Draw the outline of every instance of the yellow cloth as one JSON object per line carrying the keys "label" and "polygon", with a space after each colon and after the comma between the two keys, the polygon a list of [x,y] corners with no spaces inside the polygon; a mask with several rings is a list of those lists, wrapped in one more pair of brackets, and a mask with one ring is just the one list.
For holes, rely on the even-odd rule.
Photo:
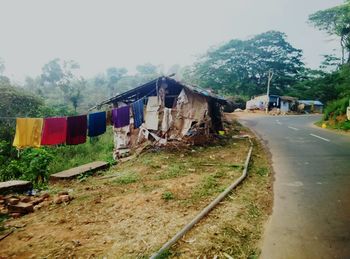
{"label": "yellow cloth", "polygon": [[31,147],[40,147],[42,130],[43,120],[42,118],[17,118],[16,121],[16,132],[14,141],[12,145],[18,148]]}

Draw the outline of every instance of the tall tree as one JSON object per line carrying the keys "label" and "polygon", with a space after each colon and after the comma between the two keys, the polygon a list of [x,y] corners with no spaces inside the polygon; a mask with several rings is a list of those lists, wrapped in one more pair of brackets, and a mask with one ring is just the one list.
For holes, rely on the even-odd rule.
{"label": "tall tree", "polygon": [[0,85],[6,85],[10,84],[10,79],[3,74],[5,70],[5,63],[0,57]]}
{"label": "tall tree", "polygon": [[11,117],[24,117],[37,116],[39,112],[39,108],[43,106],[42,100],[33,95],[13,86],[9,84],[0,85],[0,117],[3,117],[0,121],[0,139],[2,140],[11,141],[13,137],[14,133],[15,125],[15,120]]}
{"label": "tall tree", "polygon": [[342,56],[341,60],[343,65],[345,62],[345,56],[346,52],[348,53],[347,62],[348,64],[350,61],[350,1],[348,0],[343,3],[345,4],[324,10],[319,11],[309,16],[309,22],[313,25],[320,30],[326,31],[329,35],[335,35],[339,37],[342,52]]}
{"label": "tall tree", "polygon": [[159,76],[160,74],[158,70],[158,67],[150,63],[145,63],[147,64],[139,65],[136,68],[137,72],[136,76],[138,80],[139,83],[144,83],[155,78]]}
{"label": "tall tree", "polygon": [[62,91],[63,95],[65,101],[71,103],[76,112],[78,105],[82,98],[82,91],[85,87],[86,83],[84,79],[76,74],[77,71],[80,67],[78,63],[73,60],[63,61],[59,59],[54,59],[48,63],[43,66],[41,75],[42,83],[46,85],[58,88]]}
{"label": "tall tree", "polygon": [[110,92],[110,96],[112,96],[116,94],[116,91],[117,85],[121,78],[127,74],[127,69],[123,68],[121,68],[111,67],[106,70],[107,84],[108,88]]}
{"label": "tall tree", "polygon": [[297,81],[304,67],[302,60],[302,51],[293,47],[291,44],[286,41],[286,34],[276,31],[269,31],[258,35],[248,40],[239,40],[235,39],[218,47],[212,48],[196,62],[192,70],[186,75],[195,83],[205,87],[210,87],[223,94],[236,94],[249,96],[266,92],[268,74],[269,70],[273,70],[274,76],[271,87],[271,93],[280,94],[284,92]]}

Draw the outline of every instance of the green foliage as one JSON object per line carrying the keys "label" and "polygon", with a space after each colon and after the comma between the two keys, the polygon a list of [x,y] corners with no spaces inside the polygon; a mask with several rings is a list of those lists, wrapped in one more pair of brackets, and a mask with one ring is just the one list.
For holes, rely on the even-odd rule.
{"label": "green foliage", "polygon": [[[15,179],[19,179],[28,180],[34,183],[41,183],[46,182],[49,175],[49,170],[48,168],[53,158],[52,154],[44,149],[25,149],[17,158],[7,159],[0,167],[0,181],[3,181]],[[5,146],[9,144],[2,143],[2,146]]]}
{"label": "green foliage", "polygon": [[106,74],[107,80],[106,79],[107,86],[110,92],[110,96],[112,96],[116,94],[115,89],[116,91],[117,84],[119,80],[127,74],[127,69],[123,68],[121,68],[111,67],[106,70]]}
{"label": "green foliage", "polygon": [[348,97],[346,97],[339,100],[333,101],[327,104],[327,107],[325,108],[324,115],[323,119],[326,120],[333,119],[335,120],[337,116],[346,114],[347,107],[349,106],[349,102],[350,98]]}
{"label": "green foliage", "polygon": [[119,177],[112,182],[114,182],[118,184],[125,185],[137,182],[138,178],[137,176],[132,173],[126,173],[128,174],[124,174]]}
{"label": "green foliage", "polygon": [[342,63],[346,62],[345,61],[344,51],[347,50],[349,54],[347,61],[349,64],[350,60],[350,2],[346,1],[344,4],[331,8],[324,10],[319,11],[309,16],[309,22],[313,24],[317,28],[326,32],[331,35],[335,35],[340,37],[340,42],[343,50],[342,57]]}
{"label": "green foliage", "polygon": [[62,61],[56,58],[43,66],[42,70],[41,79],[41,84],[55,90],[59,89],[62,91],[64,100],[67,103],[71,103],[76,112],[78,105],[82,100],[83,97],[82,92],[85,88],[86,83],[85,79],[76,75],[76,72],[80,67],[78,63],[72,60],[66,61]]}
{"label": "green foliage", "polygon": [[78,145],[64,145],[50,148],[51,152],[55,158],[50,165],[50,173],[53,173],[65,170],[74,167],[87,163],[100,160],[109,162],[113,162],[112,152],[114,147],[113,141],[112,130],[111,128],[108,128],[107,132],[100,136],[90,139],[88,139],[86,143]]}
{"label": "green foliage", "polygon": [[10,85],[0,85],[0,117],[5,117],[0,120],[0,139],[5,140],[11,142],[13,138],[15,129],[15,121],[14,117],[36,117],[39,109],[43,106],[43,101],[40,99],[20,89],[14,87]]}
{"label": "green foliage", "polygon": [[165,172],[163,172],[159,175],[159,179],[163,180],[165,179],[169,179],[179,177],[185,174],[185,169],[184,165],[180,164],[178,164],[174,163],[169,166]]}
{"label": "green foliage", "polygon": [[20,161],[22,165],[23,169],[23,174],[21,178],[25,180],[28,180],[34,183],[42,183],[48,181],[49,172],[48,168],[50,164],[53,159],[53,155],[48,151],[43,148],[39,149],[27,149],[23,151],[23,154],[21,154]]}
{"label": "green foliage", "polygon": [[162,193],[162,199],[166,201],[167,201],[171,200],[175,198],[173,193],[169,191],[166,191]]}
{"label": "green foliage", "polygon": [[350,64],[345,64],[335,71],[330,73],[326,73],[321,71],[310,70],[306,76],[305,74],[305,79],[299,82],[289,89],[288,94],[294,96],[304,99],[320,100],[324,103],[334,100],[342,98],[346,96],[350,95]]}
{"label": "green foliage", "polygon": [[220,191],[218,179],[212,175],[206,176],[208,177],[203,178],[200,184],[196,189],[192,195],[194,199],[197,199],[201,197],[209,196]]}
{"label": "green foliage", "polygon": [[268,176],[269,172],[268,168],[266,167],[262,167],[258,168],[258,169],[256,173],[260,176]]}
{"label": "green foliage", "polygon": [[274,73],[274,77],[272,81],[271,92],[277,94],[283,93],[285,89],[296,83],[304,68],[302,60],[302,51],[293,47],[291,44],[286,41],[286,34],[276,31],[269,31],[258,35],[248,40],[233,40],[218,47],[210,49],[194,66],[192,72],[187,74],[188,79],[197,84],[204,87],[210,86],[215,90],[223,94],[232,94],[248,96],[266,92],[268,72],[271,68]]}
{"label": "green foliage", "polygon": [[77,166],[98,160],[107,161],[113,163],[114,161],[112,157],[113,143],[112,130],[108,129],[107,133],[101,136],[88,140],[85,144],[71,146],[65,145],[50,147],[42,147],[39,149],[34,149],[30,148],[20,152],[18,157],[17,152],[12,146],[10,142],[4,141],[0,141],[0,181],[3,181],[15,179],[22,179],[29,180],[36,184],[44,183],[50,174],[65,170]]}

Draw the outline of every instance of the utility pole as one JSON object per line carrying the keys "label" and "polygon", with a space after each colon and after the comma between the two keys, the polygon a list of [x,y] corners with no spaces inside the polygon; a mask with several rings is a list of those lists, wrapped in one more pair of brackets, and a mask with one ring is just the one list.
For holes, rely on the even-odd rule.
{"label": "utility pole", "polygon": [[266,113],[268,113],[269,100],[270,90],[270,84],[274,74],[271,68],[268,73],[268,78],[267,93],[267,100]]}

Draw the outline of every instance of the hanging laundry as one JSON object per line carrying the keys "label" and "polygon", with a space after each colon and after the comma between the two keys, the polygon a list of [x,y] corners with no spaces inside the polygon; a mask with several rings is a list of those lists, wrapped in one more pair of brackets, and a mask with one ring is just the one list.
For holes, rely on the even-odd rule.
{"label": "hanging laundry", "polygon": [[147,103],[145,119],[146,128],[150,130],[158,130],[159,116],[158,115],[159,106],[158,97],[156,96],[151,96],[149,97],[148,98],[148,103]]}
{"label": "hanging laundry", "polygon": [[130,110],[129,106],[122,106],[124,107],[117,108],[112,110],[112,116],[113,124],[115,128],[120,128],[126,126],[130,124]]}
{"label": "hanging laundry", "polygon": [[138,128],[142,125],[144,118],[144,108],[143,99],[140,99],[132,104],[132,108],[134,119],[134,128]]}
{"label": "hanging laundry", "polygon": [[95,112],[97,113],[92,113],[88,115],[88,135],[89,137],[93,137],[98,136],[106,132],[106,112]]}
{"label": "hanging laundry", "polygon": [[146,110],[147,111],[158,111],[159,109],[159,105],[160,107],[159,101],[157,96],[149,96],[148,99]]}
{"label": "hanging laundry", "polygon": [[44,121],[43,132],[41,141],[41,145],[53,145],[64,144],[66,140],[67,130],[67,119],[64,117],[59,117],[55,118],[45,118]]}
{"label": "hanging laundry", "polygon": [[112,110],[107,110],[106,115],[106,125],[112,125],[113,124],[112,119]]}
{"label": "hanging laundry", "polygon": [[172,109],[168,108],[165,107],[164,109],[164,113],[162,123],[162,128],[161,128],[163,133],[167,132],[170,128],[173,121],[172,114],[171,115]]}
{"label": "hanging laundry", "polygon": [[16,121],[16,132],[14,140],[13,145],[14,146],[18,148],[31,147],[40,147],[41,141],[42,130],[43,120],[42,118],[17,118]]}
{"label": "hanging laundry", "polygon": [[70,145],[74,145],[81,144],[86,142],[87,121],[87,116],[85,115],[81,115],[79,116],[75,116],[67,117],[67,137],[66,144]]}

